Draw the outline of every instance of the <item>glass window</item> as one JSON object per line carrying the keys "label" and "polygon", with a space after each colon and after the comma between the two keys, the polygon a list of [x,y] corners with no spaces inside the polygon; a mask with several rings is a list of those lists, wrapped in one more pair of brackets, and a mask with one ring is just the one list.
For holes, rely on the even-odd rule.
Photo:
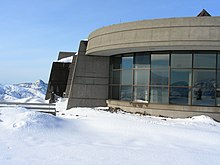
{"label": "glass window", "polygon": [[192,54],[172,54],[171,57],[171,67],[174,68],[192,68]]}
{"label": "glass window", "polygon": [[136,53],[136,55],[134,57],[134,62],[135,68],[150,68],[150,55],[146,53]]}
{"label": "glass window", "polygon": [[122,70],[122,83],[120,84],[125,85],[132,85],[133,84],[133,80],[132,76],[133,78],[132,71],[133,70]]}
{"label": "glass window", "polygon": [[218,52],[218,69],[220,69],[220,52]]}
{"label": "glass window", "polygon": [[220,87],[220,70],[217,70],[217,86]]}
{"label": "glass window", "polygon": [[193,82],[193,86],[197,88],[198,87],[203,88],[207,87],[211,87],[214,88],[216,83],[216,71],[214,70],[194,70],[193,75],[194,73]]}
{"label": "glass window", "polygon": [[113,76],[113,78],[112,83],[115,84],[120,84],[120,75],[121,71],[119,70],[114,71],[112,72]]}
{"label": "glass window", "polygon": [[120,69],[121,67],[121,56],[113,56],[111,59],[111,64],[113,69]]}
{"label": "glass window", "polygon": [[174,88],[170,88],[170,96],[169,100],[170,104],[188,105],[192,104],[190,102],[191,98],[190,100],[191,93],[190,88],[183,88],[185,87],[181,88],[173,87]]}
{"label": "glass window", "polygon": [[129,69],[133,68],[133,56],[123,56],[122,59],[122,69]]}
{"label": "glass window", "polygon": [[134,73],[135,78],[134,79],[134,84],[137,85],[148,85],[149,77],[149,70],[135,70]]}
{"label": "glass window", "polygon": [[125,100],[128,101],[132,100],[132,86],[122,86],[121,89],[121,94],[120,92],[121,95],[120,96],[121,100]]}
{"label": "glass window", "polygon": [[134,87],[134,100],[141,100],[148,101],[148,88],[147,87],[143,87],[139,86],[140,87]]}
{"label": "glass window", "polygon": [[[111,57],[110,65],[110,79],[109,94],[110,98],[130,101],[133,100],[141,100],[150,101],[151,103],[168,104],[166,103],[184,105],[216,106],[216,105],[220,107],[220,52],[209,51],[198,51],[193,54],[183,51],[175,51],[170,55],[166,52],[156,52],[151,54],[148,52],[133,53],[115,56]],[[172,69],[169,71],[169,63]],[[168,88],[168,83],[171,86]],[[170,62],[169,61],[169,57],[171,57]],[[216,71],[216,64],[218,68]]]}
{"label": "glass window", "polygon": [[168,68],[169,64],[169,54],[151,54],[151,68],[157,69],[160,68]]}
{"label": "glass window", "polygon": [[211,70],[195,70],[194,72],[193,85],[194,83],[193,87],[194,87],[192,92],[193,97],[192,98],[192,104],[195,105],[199,105],[214,106],[215,104],[215,96],[216,78],[215,71]]}
{"label": "glass window", "polygon": [[168,71],[164,70],[151,70],[151,85],[168,85]]}
{"label": "glass window", "polygon": [[216,54],[201,54],[198,53],[194,54],[194,68],[216,68]]}
{"label": "glass window", "polygon": [[170,85],[173,86],[191,86],[192,72],[191,70],[186,70],[172,69],[171,72],[171,80]]}
{"label": "glass window", "polygon": [[150,96],[150,102],[153,103],[168,103],[168,88],[164,87],[151,87]]}
{"label": "glass window", "polygon": [[110,88],[111,92],[111,98],[114,99],[120,100],[119,99],[119,86],[111,86],[111,90]]}
{"label": "glass window", "polygon": [[217,88],[216,91],[216,105],[219,106],[220,106],[220,88]]}
{"label": "glass window", "polygon": [[194,105],[198,105],[213,106],[215,105],[215,90],[216,89],[207,87],[205,88],[193,88],[192,99],[192,104]]}

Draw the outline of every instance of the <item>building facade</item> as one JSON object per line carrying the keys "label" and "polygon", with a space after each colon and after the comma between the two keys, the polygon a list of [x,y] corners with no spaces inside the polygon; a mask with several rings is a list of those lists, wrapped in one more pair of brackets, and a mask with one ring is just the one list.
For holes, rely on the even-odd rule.
{"label": "building facade", "polygon": [[68,108],[74,107],[85,106],[95,107],[96,106],[109,106],[115,108],[120,108],[126,111],[133,112],[138,112],[153,115],[157,115],[173,117],[186,117],[203,114],[208,115],[219,121],[220,121],[220,17],[211,17],[206,11],[202,11],[197,17],[183,18],[174,18],[147,20],[118,24],[101,28],[91,33],[88,38],[88,41],[81,41],[79,48],[78,54],[74,56],[74,62],[70,66],[68,81],[66,90],[68,101]]}

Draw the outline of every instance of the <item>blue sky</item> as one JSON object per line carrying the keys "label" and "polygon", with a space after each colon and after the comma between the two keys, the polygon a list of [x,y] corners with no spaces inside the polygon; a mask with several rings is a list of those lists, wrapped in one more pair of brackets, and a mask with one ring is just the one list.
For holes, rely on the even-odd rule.
{"label": "blue sky", "polygon": [[78,47],[79,41],[88,37],[89,33],[98,28],[109,25],[124,22],[139,20],[159,18],[180,17],[190,17],[195,16],[204,8],[213,16],[220,16],[220,0],[185,0],[181,1],[173,0],[109,0],[51,0],[0,0],[0,80],[0,84],[10,84],[24,82],[33,82],[39,79],[41,79],[47,82],[48,80],[52,62],[56,59],[59,51],[77,51]]}

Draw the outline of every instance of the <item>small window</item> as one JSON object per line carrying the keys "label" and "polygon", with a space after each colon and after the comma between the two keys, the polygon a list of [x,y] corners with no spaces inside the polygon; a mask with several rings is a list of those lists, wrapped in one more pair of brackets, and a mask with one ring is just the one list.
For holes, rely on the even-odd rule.
{"label": "small window", "polygon": [[169,64],[169,54],[151,54],[151,68],[153,69],[168,68]]}
{"label": "small window", "polygon": [[112,72],[113,74],[113,79],[112,84],[120,84],[120,75],[121,71],[120,70],[117,70]]}
{"label": "small window", "polygon": [[193,86],[196,87],[210,87],[214,88],[216,85],[216,71],[214,70],[194,70],[193,75],[194,73],[193,82]]}
{"label": "small window", "polygon": [[219,106],[220,106],[220,88],[217,88],[216,91],[216,105]]}
{"label": "small window", "polygon": [[114,99],[119,100],[119,86],[112,86],[110,87],[111,93],[111,99]]}
{"label": "small window", "polygon": [[143,86],[137,86],[135,87],[134,88],[134,100],[139,100],[148,101],[148,88]]}
{"label": "small window", "polygon": [[122,85],[132,85],[133,83],[133,79],[132,70],[122,70]]}
{"label": "small window", "polygon": [[170,86],[191,86],[192,72],[191,70],[176,69],[172,69],[171,72],[171,79]]}
{"label": "small window", "polygon": [[148,85],[149,81],[148,83],[149,79],[149,70],[135,70],[134,73],[134,84],[137,85]]}
{"label": "small window", "polygon": [[170,104],[186,105],[190,105],[191,104],[190,101],[191,99],[190,95],[191,97],[191,92],[190,88],[182,87],[176,88],[178,87],[172,87],[174,88],[170,88],[170,96],[169,100]]}
{"label": "small window", "polygon": [[220,70],[217,70],[217,86],[220,87]]}
{"label": "small window", "polygon": [[171,54],[171,68],[192,68],[192,54]]}
{"label": "small window", "polygon": [[208,54],[207,54],[198,53],[194,54],[194,68],[216,68],[216,54],[210,54],[212,53]]}
{"label": "small window", "polygon": [[166,70],[151,70],[151,85],[168,85],[168,71]]}
{"label": "small window", "polygon": [[125,100],[128,101],[132,100],[132,86],[122,86],[121,89],[121,94],[120,92],[121,95],[120,96],[121,100]]}
{"label": "small window", "polygon": [[218,69],[220,69],[220,52],[218,52]]}
{"label": "small window", "polygon": [[127,55],[125,56],[123,56],[122,59],[122,69],[129,69],[133,68],[133,56]]}
{"label": "small window", "polygon": [[111,59],[111,65],[112,67],[110,68],[115,69],[120,69],[121,67],[121,59],[122,61],[121,56],[113,56]]}
{"label": "small window", "polygon": [[216,82],[216,72],[213,70],[194,70],[193,74],[194,74],[193,84],[193,88],[192,95],[193,95],[192,100],[192,104],[195,105],[199,105],[214,106],[215,104],[215,100]]}
{"label": "small window", "polygon": [[150,98],[150,102],[153,103],[168,103],[168,88],[164,87],[151,87]]}
{"label": "small window", "polygon": [[135,57],[134,58],[134,62],[135,68],[150,68],[150,55],[146,53],[136,53]]}

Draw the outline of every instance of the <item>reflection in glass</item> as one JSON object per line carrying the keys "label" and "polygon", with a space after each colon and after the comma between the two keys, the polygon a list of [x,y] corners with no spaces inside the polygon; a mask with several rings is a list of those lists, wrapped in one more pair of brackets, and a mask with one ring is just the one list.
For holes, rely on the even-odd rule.
{"label": "reflection in glass", "polygon": [[[157,52],[153,55],[148,52],[144,52],[131,54],[127,54],[111,57],[110,76],[110,96],[112,99],[131,100],[149,100],[153,103],[166,103],[184,105],[191,105],[220,106],[220,54],[217,55],[211,52],[207,53],[207,52],[198,53],[198,50],[195,54],[181,51],[176,51],[170,55],[170,61],[171,69],[169,70],[169,54],[161,54]],[[151,85],[150,89],[148,92],[149,84]],[[217,65],[219,70],[215,70]]]}
{"label": "reflection in glass", "polygon": [[172,69],[171,72],[171,81],[170,85],[173,86],[191,86],[192,72],[191,70],[186,70]]}
{"label": "reflection in glass", "polygon": [[150,102],[153,103],[168,103],[168,88],[164,87],[151,87],[150,96]]}
{"label": "reflection in glass", "polygon": [[216,54],[200,54],[196,53],[195,55],[194,53],[194,68],[216,68]]}
{"label": "reflection in glass", "polygon": [[194,73],[193,82],[193,86],[197,88],[215,88],[216,84],[216,71],[214,70],[194,70],[193,75]]}
{"label": "reflection in glass", "polygon": [[122,85],[132,85],[133,84],[132,71],[133,70],[122,70]]}
{"label": "reflection in glass", "polygon": [[156,68],[154,69],[163,68],[168,68],[169,64],[169,54],[152,54],[151,57],[151,68]]}
{"label": "reflection in glass", "polygon": [[136,55],[134,57],[134,62],[135,68],[150,68],[150,55],[149,55],[146,53],[136,53]]}
{"label": "reflection in glass", "polygon": [[122,85],[121,90],[120,96],[121,100],[125,100],[128,101],[132,100],[132,86],[123,86]]}
{"label": "reflection in glass", "polygon": [[196,87],[198,88],[193,88],[192,99],[192,104],[194,105],[198,105],[213,106],[215,105],[215,90],[216,89],[207,87],[204,88],[200,88]]}
{"label": "reflection in glass", "polygon": [[134,87],[134,100],[141,100],[148,101],[148,88],[146,87]]}
{"label": "reflection in glass", "polygon": [[134,84],[137,85],[148,85],[149,77],[149,70],[135,70],[134,73],[135,78],[134,79]]}
{"label": "reflection in glass", "polygon": [[171,68],[192,68],[192,54],[171,54]]}
{"label": "reflection in glass", "polygon": [[122,69],[129,69],[133,68],[133,56],[123,56],[122,59]]}
{"label": "reflection in glass", "polygon": [[192,100],[192,104],[195,105],[205,105],[210,106],[215,105],[215,96],[216,78],[215,71],[213,70],[194,70],[193,89],[193,91],[192,96],[193,94]]}
{"label": "reflection in glass", "polygon": [[151,70],[151,85],[168,85],[168,71],[164,70]]}
{"label": "reflection in glass", "polygon": [[185,87],[181,88],[173,87],[174,88],[170,88],[170,96],[169,100],[170,104],[188,105],[190,105],[190,97],[191,93],[189,88],[183,88]]}
{"label": "reflection in glass", "polygon": [[111,96],[112,99],[116,99],[119,100],[119,86],[111,86],[112,95]]}

